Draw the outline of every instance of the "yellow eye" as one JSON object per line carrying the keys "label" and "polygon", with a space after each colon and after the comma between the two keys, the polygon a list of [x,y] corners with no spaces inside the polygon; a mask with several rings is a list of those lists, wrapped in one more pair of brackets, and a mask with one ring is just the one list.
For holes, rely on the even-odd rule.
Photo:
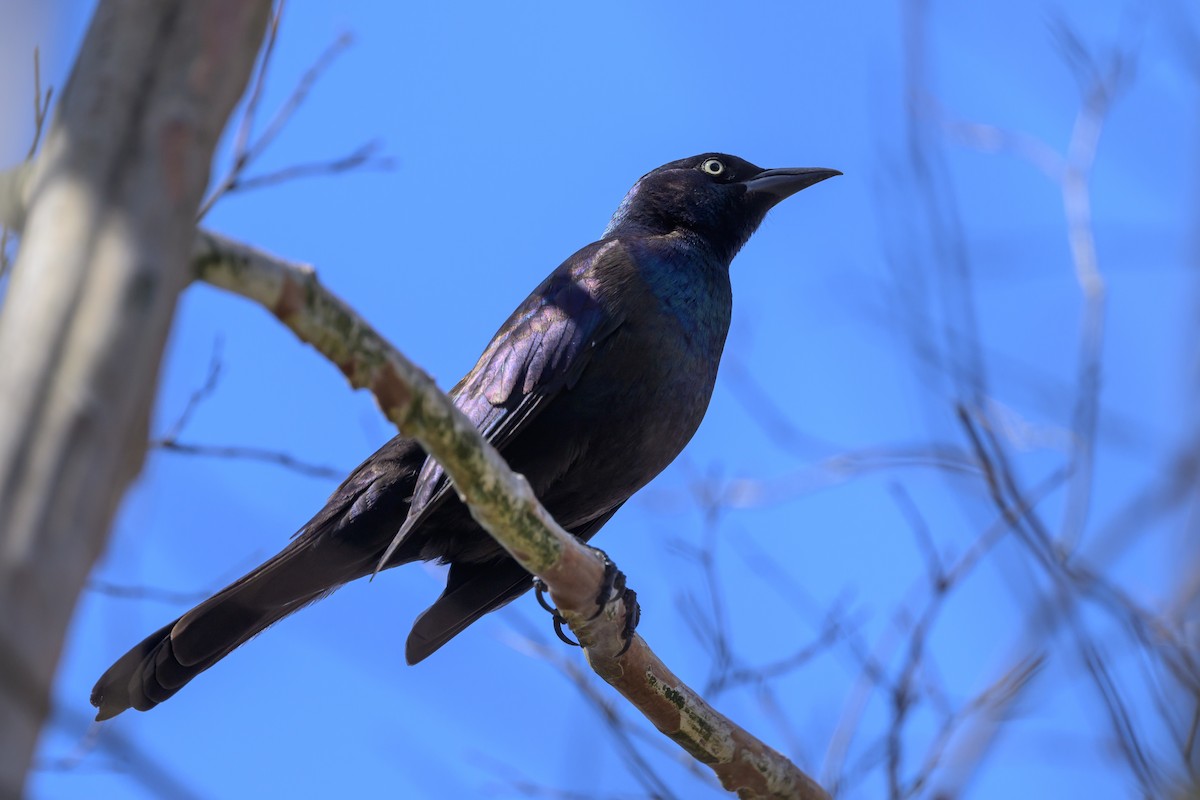
{"label": "yellow eye", "polygon": [[701,166],[701,170],[712,176],[719,176],[725,172],[725,166],[719,159],[711,158],[704,161]]}

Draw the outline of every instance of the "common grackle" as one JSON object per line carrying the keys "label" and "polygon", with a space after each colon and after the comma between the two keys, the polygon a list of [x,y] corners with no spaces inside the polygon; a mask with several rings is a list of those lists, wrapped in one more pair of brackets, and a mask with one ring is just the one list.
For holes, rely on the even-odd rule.
{"label": "common grackle", "polygon": [[[674,460],[700,425],[711,396],[731,316],[730,262],[774,204],[798,191],[840,173],[829,169],[762,169],[738,157],[711,153],[671,162],[643,176],[627,194],[599,240],[581,249],[550,274],[500,327],[475,366],[449,393],[454,402],[527,480],[546,508],[564,528],[586,541],[634,494]],[[444,594],[414,622],[405,653],[410,665],[423,660],[481,616],[529,590],[532,579],[473,520],[448,485],[440,466],[413,441],[400,435],[386,444],[356,469],[279,554],[139,643],[104,673],[90,695],[100,721],[130,708],[149,710],[266,627],[350,581],[384,568],[433,558],[451,565]]]}

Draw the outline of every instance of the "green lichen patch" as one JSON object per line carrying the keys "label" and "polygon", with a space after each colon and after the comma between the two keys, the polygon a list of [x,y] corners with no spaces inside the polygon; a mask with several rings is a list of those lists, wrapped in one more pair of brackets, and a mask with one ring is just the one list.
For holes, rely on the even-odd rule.
{"label": "green lichen patch", "polygon": [[696,759],[708,764],[723,762],[732,758],[734,750],[730,731],[711,720],[703,707],[689,702],[689,695],[679,688],[666,684],[648,670],[645,679],[648,687],[679,711],[679,729],[671,734],[673,739]]}

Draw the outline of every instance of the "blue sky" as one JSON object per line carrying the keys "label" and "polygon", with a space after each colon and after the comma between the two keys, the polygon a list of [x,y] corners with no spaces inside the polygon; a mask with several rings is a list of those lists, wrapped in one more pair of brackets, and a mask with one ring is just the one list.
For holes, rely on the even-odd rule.
{"label": "blue sky", "polygon": [[[1105,525],[1149,484],[1196,422],[1196,241],[1200,68],[1185,32],[1200,30],[1200,16],[1189,3],[1013,2],[930,3],[923,30],[921,94],[912,100],[903,3],[761,4],[736,10],[718,3],[485,6],[296,3],[288,8],[262,104],[264,123],[322,51],[343,32],[354,37],[255,171],[339,157],[374,139],[395,168],[298,181],[222,200],[206,225],[317,269],[324,282],[448,388],[473,363],[495,328],[548,271],[598,234],[635,178],[666,161],[715,149],[768,166],[828,166],[846,173],[780,205],[732,265],[736,314],[708,419],[682,457],[624,509],[598,538],[640,594],[645,639],[686,680],[702,688],[713,661],[682,613],[688,592],[708,603],[704,572],[680,552],[704,545],[715,554],[724,625],[740,664],[752,667],[784,658],[819,636],[826,613],[839,608],[866,647],[894,671],[904,656],[897,609],[921,609],[929,590],[912,508],[948,562],[997,521],[982,481],[918,465],[855,471],[835,455],[967,443],[954,414],[956,385],[917,354],[914,330],[941,344],[967,342],[961,303],[945,302],[948,236],[960,242],[988,373],[988,410],[1028,487],[1064,464],[1072,414],[1082,304],[1068,246],[1060,188],[1022,158],[973,148],[943,122],[982,122],[1030,135],[1062,154],[1081,106],[1080,88],[1055,31],[1070,30],[1100,62],[1118,48],[1137,55],[1134,74],[1106,118],[1092,179],[1094,229],[1109,296],[1094,491],[1080,549],[1148,608],[1167,607],[1195,552],[1195,518],[1175,511],[1116,538]],[[179,786],[199,797],[350,795],[384,789],[393,796],[522,797],[517,782],[605,797],[646,796],[597,715],[552,659],[583,665],[579,653],[554,644],[547,618],[526,599],[476,625],[419,668],[406,668],[401,647],[412,620],[439,592],[439,574],[411,566],[347,588],[268,631],[149,714],[121,715],[74,768],[39,772],[32,797],[154,797]],[[1048,584],[1009,535],[950,597],[931,632],[925,681],[943,686],[950,705],[962,705],[1029,653],[1048,659],[969,785],[971,797],[1132,797],[1136,787],[1115,752],[1108,721],[1069,637],[1030,620]],[[154,431],[167,431],[206,376],[215,343],[220,345],[221,381],[179,437],[189,443],[259,447],[348,471],[394,433],[370,400],[257,307],[202,285],[183,296],[163,373]],[[275,553],[337,484],[261,463],[155,452],[123,508],[95,580],[204,595]],[[770,685],[719,694],[714,705],[820,777],[859,700],[863,709],[846,757],[850,797],[885,797],[885,770],[870,759],[892,713],[884,693],[861,693],[861,666],[844,641]],[[190,605],[88,593],[82,598],[56,683],[57,714],[40,750],[46,762],[72,754],[87,727],[90,684],[120,653]],[[1109,617],[1087,606],[1083,617],[1113,664],[1148,747],[1169,762],[1170,742],[1135,656]],[[61,87],[92,6],[80,1],[42,12],[43,76]],[[941,720],[932,705],[920,704],[905,730],[906,776],[918,769]],[[677,797],[716,796],[666,752],[636,738]],[[5,100],[24,124],[29,58],[7,46]],[[706,522],[698,485],[742,486],[739,501]],[[1065,508],[1061,489],[1038,507],[1057,532]],[[0,140],[7,163],[23,153],[26,127]],[[914,171],[914,152],[930,161],[931,173]],[[528,637],[551,648],[551,660],[535,654]]]}

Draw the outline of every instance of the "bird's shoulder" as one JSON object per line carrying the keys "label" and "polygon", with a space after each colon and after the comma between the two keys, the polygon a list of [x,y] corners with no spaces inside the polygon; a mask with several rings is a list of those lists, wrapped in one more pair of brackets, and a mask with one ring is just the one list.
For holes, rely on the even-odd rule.
{"label": "bird's shoulder", "polygon": [[686,329],[704,328],[723,335],[732,312],[732,291],[729,278],[728,263],[701,238],[684,231],[676,231],[666,235],[626,236],[618,240],[623,256],[626,287],[635,285],[662,313],[654,316]]}
{"label": "bird's shoulder", "polygon": [[499,327],[472,370],[451,390],[450,395],[465,399],[472,397],[484,398],[494,405],[502,405],[513,395],[555,392],[563,382],[571,383],[585,361],[589,350],[619,327],[626,314],[619,299],[620,289],[632,275],[626,264],[627,259],[620,241],[600,240],[580,249],[545,278]]}

